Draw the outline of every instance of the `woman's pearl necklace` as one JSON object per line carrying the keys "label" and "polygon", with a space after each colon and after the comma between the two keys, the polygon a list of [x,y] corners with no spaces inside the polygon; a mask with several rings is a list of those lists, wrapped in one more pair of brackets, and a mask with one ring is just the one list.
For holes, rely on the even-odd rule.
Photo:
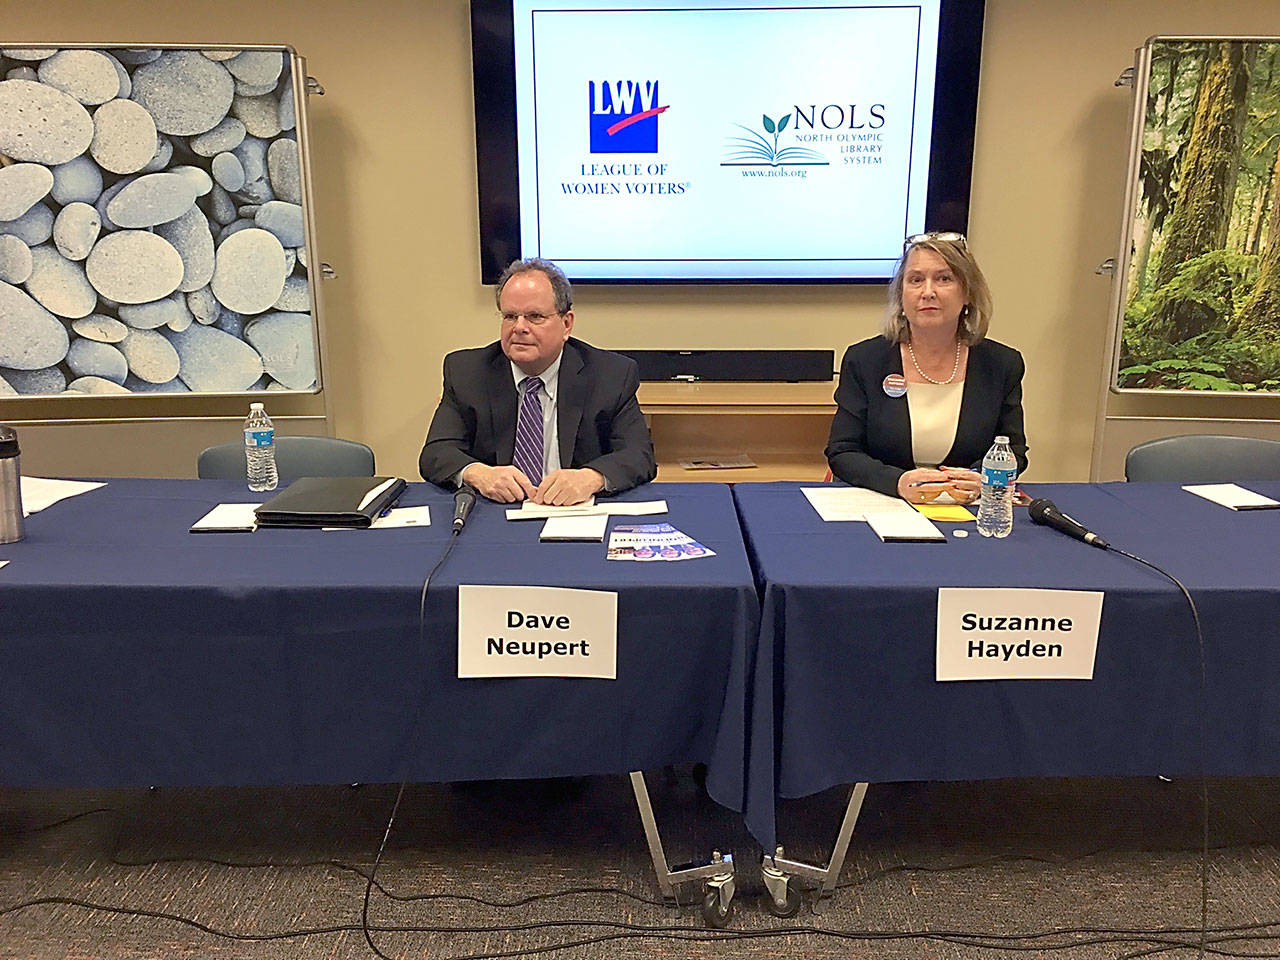
{"label": "woman's pearl necklace", "polygon": [[939,385],[948,385],[952,383],[957,375],[961,356],[962,344],[958,339],[957,341],[955,359],[951,375],[945,380],[938,380],[931,377],[922,370],[917,360],[910,342],[907,343],[909,355],[918,374],[926,381],[932,384]]}

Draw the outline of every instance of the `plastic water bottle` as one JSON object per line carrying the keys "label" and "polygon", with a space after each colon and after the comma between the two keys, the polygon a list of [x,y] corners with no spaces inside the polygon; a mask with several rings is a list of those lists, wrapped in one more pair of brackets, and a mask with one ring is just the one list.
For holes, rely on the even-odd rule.
{"label": "plastic water bottle", "polygon": [[275,490],[278,484],[278,476],[275,460],[274,427],[261,402],[251,403],[250,412],[244,423],[244,436],[247,470],[248,489],[257,492]]}
{"label": "plastic water bottle", "polygon": [[1009,437],[997,436],[992,446],[983,458],[980,502],[977,519],[977,527],[980,534],[986,537],[1004,538],[1010,534],[1013,523],[1013,504],[1014,486],[1017,473],[1017,461],[1009,445]]}

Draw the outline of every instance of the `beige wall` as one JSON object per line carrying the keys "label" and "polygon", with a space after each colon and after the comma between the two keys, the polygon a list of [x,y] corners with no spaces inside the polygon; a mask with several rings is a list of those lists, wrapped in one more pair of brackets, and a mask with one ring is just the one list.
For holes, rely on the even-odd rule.
{"label": "beige wall", "polygon": [[[82,3],[6,4],[3,42],[289,42],[328,91],[310,103],[311,156],[319,253],[340,275],[322,286],[327,341],[326,374],[335,432],[373,445],[382,470],[416,478],[416,456],[439,391],[440,363],[445,351],[490,340],[496,331],[490,291],[479,285],[468,10],[465,0],[327,0],[312,4],[225,0],[214,3]],[[970,237],[996,295],[993,336],[1023,350],[1028,366],[1025,401],[1034,480],[1087,479],[1108,320],[1109,280],[1093,275],[1098,263],[1115,252],[1122,212],[1129,92],[1111,85],[1147,36],[1155,34],[1280,34],[1280,5],[1273,0],[1054,0],[987,0]],[[883,295],[881,287],[581,287],[577,295],[578,333],[604,347],[823,347],[837,350],[874,332]],[[138,427],[138,459],[168,466],[158,472],[190,475],[198,442],[190,450]],[[97,472],[94,445],[55,430],[41,434],[41,442],[86,474]],[[0,420],[55,415],[48,404],[0,402]],[[234,439],[241,400],[203,406],[226,416],[227,439]],[[147,412],[194,412],[191,406],[162,400]],[[79,417],[120,410],[88,400]],[[306,405],[282,403],[277,412],[306,411]]]}

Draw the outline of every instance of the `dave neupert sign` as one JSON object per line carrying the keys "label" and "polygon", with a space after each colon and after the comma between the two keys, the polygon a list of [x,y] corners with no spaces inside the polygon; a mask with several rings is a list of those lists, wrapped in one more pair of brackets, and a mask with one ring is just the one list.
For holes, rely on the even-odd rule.
{"label": "dave neupert sign", "polygon": [[937,681],[996,679],[1092,679],[1103,598],[1103,592],[1012,588],[940,588],[938,594],[936,674]]}
{"label": "dave neupert sign", "polygon": [[458,590],[458,678],[519,677],[567,677],[616,679],[617,592],[547,587],[459,585]]}

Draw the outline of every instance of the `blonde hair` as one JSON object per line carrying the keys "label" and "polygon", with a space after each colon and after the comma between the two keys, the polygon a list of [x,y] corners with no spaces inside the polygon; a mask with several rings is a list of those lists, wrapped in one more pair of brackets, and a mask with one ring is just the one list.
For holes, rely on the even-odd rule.
{"label": "blonde hair", "polygon": [[941,256],[961,282],[967,301],[966,308],[961,311],[956,338],[971,347],[986,337],[992,311],[991,295],[984,275],[964,243],[959,241],[925,238],[914,243],[905,251],[890,282],[888,294],[888,305],[881,332],[891,343],[910,342],[910,327],[903,308],[902,293],[905,273],[911,253],[917,250],[930,250]]}

